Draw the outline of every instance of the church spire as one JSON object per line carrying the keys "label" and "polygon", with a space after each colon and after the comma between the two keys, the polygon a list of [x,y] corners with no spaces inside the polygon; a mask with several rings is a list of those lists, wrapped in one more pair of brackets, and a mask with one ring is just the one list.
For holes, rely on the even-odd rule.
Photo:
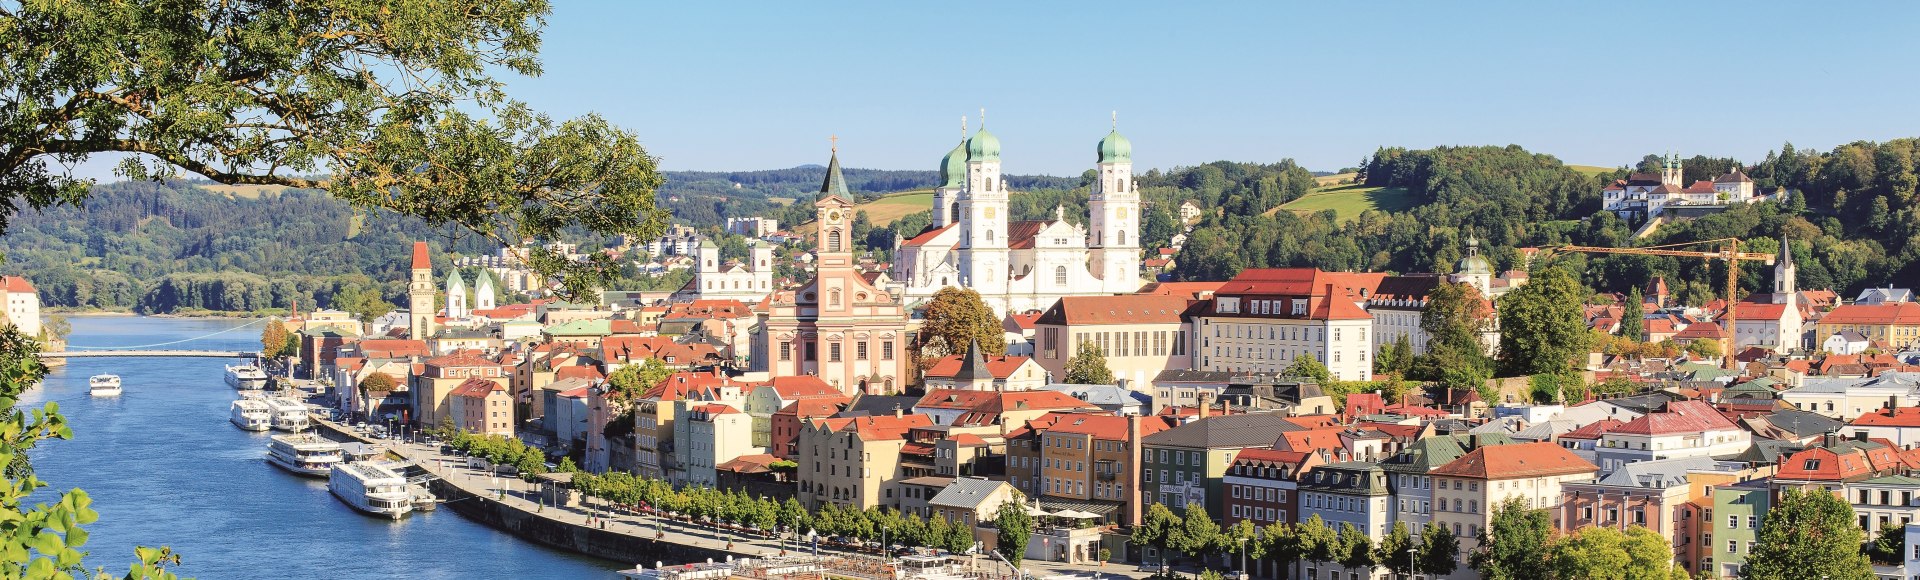
{"label": "church spire", "polygon": [[850,198],[837,156],[837,135],[833,138],[834,144],[825,179],[820,190],[821,194],[839,195],[844,198]]}

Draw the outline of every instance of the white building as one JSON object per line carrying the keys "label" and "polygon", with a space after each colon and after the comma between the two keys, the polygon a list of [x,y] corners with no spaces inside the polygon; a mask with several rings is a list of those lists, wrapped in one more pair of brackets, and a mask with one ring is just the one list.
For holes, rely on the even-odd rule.
{"label": "white building", "polygon": [[5,312],[3,322],[13,324],[23,333],[30,336],[38,336],[42,329],[39,312],[40,304],[36,289],[26,278],[18,276],[0,276],[0,295],[4,295]]}
{"label": "white building", "polygon": [[752,446],[752,417],[734,407],[717,403],[697,403],[688,406],[684,414],[678,416],[675,423],[678,459],[684,471],[684,484],[694,486],[717,487],[716,465],[725,463],[744,455],[766,453],[766,449]]}
{"label": "white building", "polygon": [[697,248],[697,267],[695,279],[691,283],[694,291],[692,296],[681,296],[676,298],[695,299],[732,299],[750,303],[759,301],[771,292],[775,268],[772,248],[769,244],[756,240],[748,240],[748,259],[745,263],[733,260],[721,261],[718,246],[711,241],[702,239]]}
{"label": "white building", "polygon": [[1668,208],[1689,206],[1708,207],[1755,203],[1769,197],[1759,194],[1752,179],[1737,166],[1730,168],[1728,172],[1712,180],[1699,180],[1692,184],[1683,184],[1682,162],[1676,153],[1664,159],[1659,173],[1633,173],[1627,179],[1617,180],[1603,188],[1603,208],[1626,218],[1658,216]]}
{"label": "white building", "polygon": [[939,184],[934,193],[933,222],[925,231],[901,242],[891,274],[909,306],[926,300],[943,287],[961,286],[977,290],[998,315],[1048,308],[1061,297],[1129,293],[1141,287],[1141,250],[1138,237],[1141,201],[1131,171],[1131,144],[1115,130],[1098,143],[1097,178],[1090,193],[1087,226],[1069,224],[1059,209],[1051,220],[1009,221],[1009,193],[1001,172],[1000,141],[983,128],[950,151],[940,164]]}
{"label": "white building", "polygon": [[1751,434],[1730,421],[1707,403],[1699,401],[1676,401],[1667,404],[1663,410],[1636,418],[1601,435],[1596,451],[1601,473],[1606,474],[1628,463],[1664,459],[1692,457],[1723,457],[1747,451],[1752,441]]}
{"label": "white building", "polygon": [[1359,303],[1378,285],[1384,274],[1331,273],[1311,268],[1246,269],[1216,292],[1212,299],[1191,308],[1194,370],[1277,373],[1287,368],[1299,356],[1310,356],[1325,365],[1333,378],[1340,380],[1367,380],[1372,374],[1371,356],[1375,347],[1370,333],[1374,319]]}
{"label": "white building", "polygon": [[726,223],[726,233],[741,235],[751,238],[762,238],[778,232],[778,221],[772,218],[760,217],[728,217]]}
{"label": "white building", "polygon": [[1774,292],[1770,295],[1752,296],[1736,305],[1734,313],[1737,317],[1734,336],[1736,350],[1746,347],[1760,347],[1779,353],[1804,347],[1805,320],[1799,304],[1796,277],[1797,269],[1793,263],[1788,245],[1783,238],[1774,269]]}
{"label": "white building", "polygon": [[1851,420],[1876,409],[1884,408],[1890,400],[1897,402],[1896,408],[1920,406],[1920,373],[1889,371],[1872,378],[1807,378],[1800,385],[1781,392],[1778,398],[1794,405],[1798,409],[1817,413],[1841,420]]}

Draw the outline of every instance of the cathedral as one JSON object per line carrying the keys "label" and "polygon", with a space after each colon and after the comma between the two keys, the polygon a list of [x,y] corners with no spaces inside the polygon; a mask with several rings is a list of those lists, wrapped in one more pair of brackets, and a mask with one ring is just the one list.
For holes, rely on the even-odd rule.
{"label": "cathedral", "polygon": [[1133,293],[1142,285],[1139,231],[1141,201],[1131,171],[1131,145],[1116,129],[1096,144],[1098,178],[1090,193],[1088,218],[1085,226],[1070,224],[1058,208],[1052,219],[1022,221],[1009,219],[1009,195],[1001,170],[1001,142],[983,126],[978,132],[960,142],[940,163],[930,226],[913,237],[900,241],[891,276],[908,306],[922,303],[945,286],[974,288],[999,315],[1048,308],[1062,297]]}

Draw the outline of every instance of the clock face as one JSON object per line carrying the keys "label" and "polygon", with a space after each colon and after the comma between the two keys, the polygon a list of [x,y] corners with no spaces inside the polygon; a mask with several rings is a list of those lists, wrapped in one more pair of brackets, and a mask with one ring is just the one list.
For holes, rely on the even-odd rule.
{"label": "clock face", "polygon": [[1117,217],[1123,219],[1127,217],[1128,212],[1126,208],[1118,208],[1117,213]]}
{"label": "clock face", "polygon": [[827,217],[829,222],[838,222],[841,218],[841,213],[837,210],[833,210],[835,211],[830,211]]}
{"label": "clock face", "polygon": [[985,217],[991,219],[996,216],[996,212],[995,208],[989,207],[984,210]]}

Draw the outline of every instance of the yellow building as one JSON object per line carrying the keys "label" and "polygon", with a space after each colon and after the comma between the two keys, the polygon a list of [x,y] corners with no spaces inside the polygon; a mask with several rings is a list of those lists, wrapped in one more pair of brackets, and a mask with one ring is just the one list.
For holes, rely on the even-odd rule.
{"label": "yellow building", "polygon": [[1091,344],[1102,351],[1114,378],[1127,381],[1131,388],[1142,389],[1163,370],[1191,368],[1187,342],[1188,328],[1181,315],[1191,304],[1187,297],[1175,295],[1133,294],[1135,295],[1063,297],[1035,321],[1035,360],[1058,382],[1065,382],[1067,362],[1077,353],[1080,344]]}
{"label": "yellow building", "polygon": [[1852,304],[1839,306],[1830,311],[1814,325],[1814,344],[1819,344],[1828,337],[1841,332],[1856,332],[1885,349],[1904,349],[1915,345],[1920,339],[1920,303],[1903,302],[1876,304]]}
{"label": "yellow building", "polygon": [[840,418],[813,419],[801,429],[795,460],[801,467],[797,476],[800,500],[811,510],[828,503],[859,509],[887,506],[897,508],[900,501],[899,482],[905,478],[901,469],[901,452],[908,442],[907,435],[912,428],[932,426],[930,418],[922,414],[907,415],[897,412],[893,415]]}

